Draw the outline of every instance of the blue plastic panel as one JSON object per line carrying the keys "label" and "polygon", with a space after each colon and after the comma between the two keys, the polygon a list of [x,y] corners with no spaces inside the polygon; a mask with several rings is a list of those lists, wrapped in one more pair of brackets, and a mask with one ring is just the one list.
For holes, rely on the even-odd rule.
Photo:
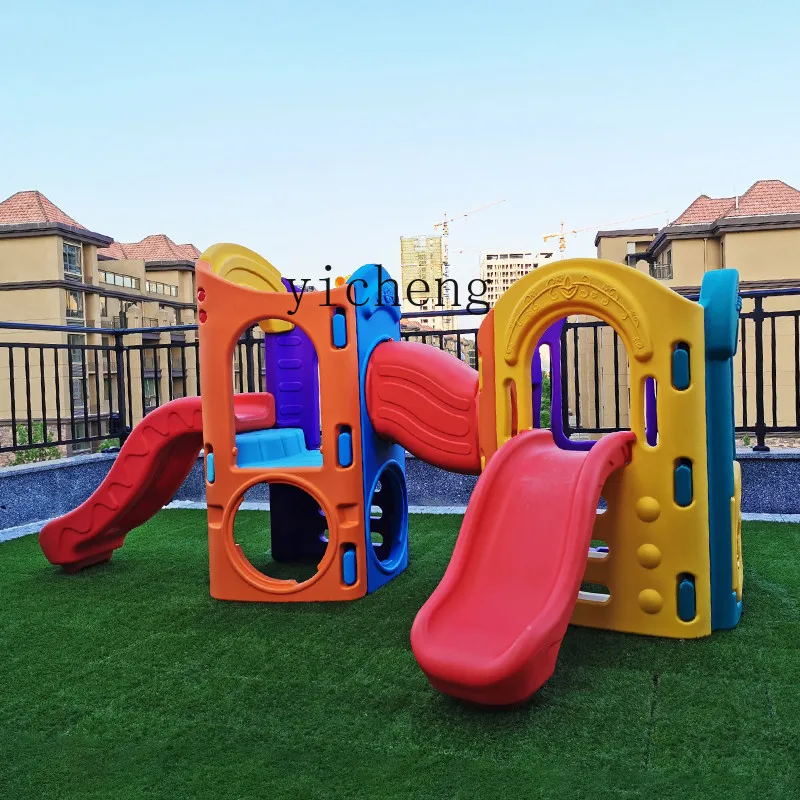
{"label": "blue plastic panel", "polygon": [[[396,298],[394,282],[382,266],[373,264],[363,266],[350,276],[348,283],[353,285],[352,293],[359,306],[354,306],[359,370],[362,460],[365,508],[367,591],[373,592],[404,570],[408,562],[408,538],[407,495],[405,483],[405,450],[398,445],[388,442],[376,435],[367,414],[365,394],[366,371],[371,353],[382,341],[400,339],[400,306],[393,304]],[[385,488],[375,495],[375,503],[386,505],[385,521],[378,523],[384,538],[384,546],[377,551],[371,544],[371,519],[370,510],[379,479],[384,470],[388,470]]]}
{"label": "blue plastic panel", "polygon": [[725,269],[706,273],[703,279],[699,303],[704,307],[707,452],[709,504],[709,529],[711,576],[711,614],[712,630],[733,628],[738,622],[742,612],[742,604],[733,590],[733,571],[731,501],[733,494],[733,462],[735,458],[733,359],[737,349],[739,313],[741,309],[741,300],[738,294],[738,274],[736,270]]}
{"label": "blue plastic panel", "polygon": [[214,483],[215,479],[215,475],[214,456],[213,452],[206,454],[206,475],[208,483]]}
{"label": "blue plastic panel", "polygon": [[690,382],[690,366],[689,351],[679,346],[673,351],[672,358],[672,383],[675,389],[683,391],[689,388]]}
{"label": "blue plastic panel", "polygon": [[680,464],[675,468],[674,475],[674,495],[675,503],[679,506],[686,507],[692,503],[693,495],[692,468],[689,464]]}
{"label": "blue plastic panel", "polygon": [[305,445],[304,432],[298,428],[288,428],[278,429],[274,428],[239,434],[235,437],[237,450],[237,466],[244,468],[255,467],[322,467],[322,453],[318,450],[308,450]]}
{"label": "blue plastic panel", "polygon": [[342,552],[342,573],[343,581],[346,585],[350,586],[355,584],[357,579],[357,561],[355,548],[350,547]]}
{"label": "blue plastic panel", "polygon": [[344,348],[347,344],[346,315],[337,311],[332,318],[332,337],[333,345],[338,348]]}
{"label": "blue plastic panel", "polygon": [[338,454],[338,462],[341,467],[349,467],[353,462],[352,437],[351,431],[341,431],[338,436],[337,448]]}
{"label": "blue plastic panel", "polygon": [[696,596],[695,583],[693,578],[685,577],[679,581],[677,592],[677,596],[678,618],[685,622],[691,622],[696,616]]}

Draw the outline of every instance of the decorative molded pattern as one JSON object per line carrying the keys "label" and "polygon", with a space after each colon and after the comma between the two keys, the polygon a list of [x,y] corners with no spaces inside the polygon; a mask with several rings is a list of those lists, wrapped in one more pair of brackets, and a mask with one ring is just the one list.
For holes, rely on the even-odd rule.
{"label": "decorative molded pattern", "polygon": [[512,316],[513,321],[508,332],[505,351],[506,362],[510,364],[515,362],[520,351],[521,340],[534,323],[535,318],[556,308],[563,309],[565,314],[590,313],[621,328],[627,337],[633,356],[644,361],[650,356],[650,338],[641,321],[641,315],[628,295],[603,279],[594,279],[588,272],[575,270],[551,277],[544,282],[537,281],[518,303]]}

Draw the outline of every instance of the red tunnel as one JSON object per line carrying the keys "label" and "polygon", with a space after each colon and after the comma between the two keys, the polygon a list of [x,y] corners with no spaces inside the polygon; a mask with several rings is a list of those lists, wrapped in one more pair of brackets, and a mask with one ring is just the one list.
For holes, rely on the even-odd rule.
{"label": "red tunnel", "polygon": [[420,343],[391,341],[378,345],[372,353],[368,366],[366,384],[367,408],[370,419],[377,434],[400,444],[420,459],[450,471],[471,474],[480,473],[477,406],[478,372],[449,354]]}

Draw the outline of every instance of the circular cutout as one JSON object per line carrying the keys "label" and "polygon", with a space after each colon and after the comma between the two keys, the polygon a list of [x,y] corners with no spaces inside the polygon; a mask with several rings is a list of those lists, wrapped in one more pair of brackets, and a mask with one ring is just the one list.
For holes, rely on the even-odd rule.
{"label": "circular cutout", "polygon": [[406,550],[407,540],[407,492],[403,474],[397,463],[391,462],[385,466],[374,483],[369,503],[368,530],[367,539],[372,545],[372,553],[383,571],[392,572],[400,563]]}
{"label": "circular cutout", "polygon": [[261,505],[266,498],[266,490],[268,485],[270,511],[238,509],[234,520],[234,540],[251,566],[268,578],[303,583],[315,576],[328,548],[329,536],[327,520],[315,498],[299,487],[286,483],[263,483],[254,484],[245,494],[243,500]]}

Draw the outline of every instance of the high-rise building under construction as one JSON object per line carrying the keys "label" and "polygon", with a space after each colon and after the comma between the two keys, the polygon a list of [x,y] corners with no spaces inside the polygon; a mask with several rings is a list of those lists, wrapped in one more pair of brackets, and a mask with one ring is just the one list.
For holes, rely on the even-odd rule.
{"label": "high-rise building under construction", "polygon": [[499,297],[517,281],[549,259],[553,256],[552,252],[535,252],[522,250],[517,252],[507,251],[496,251],[483,253],[480,264],[480,277],[485,282],[487,289],[485,299],[492,309]]}
{"label": "high-rise building under construction", "polygon": [[[419,236],[417,237],[401,237],[401,275],[402,307],[404,312],[443,311],[452,309],[447,285],[445,284],[442,236]],[[415,321],[439,330],[451,330],[455,327],[453,317],[432,316],[419,318]],[[412,286],[409,294],[409,285],[414,281],[420,281]],[[409,302],[409,296],[414,302]],[[429,288],[426,292],[425,285]]]}

